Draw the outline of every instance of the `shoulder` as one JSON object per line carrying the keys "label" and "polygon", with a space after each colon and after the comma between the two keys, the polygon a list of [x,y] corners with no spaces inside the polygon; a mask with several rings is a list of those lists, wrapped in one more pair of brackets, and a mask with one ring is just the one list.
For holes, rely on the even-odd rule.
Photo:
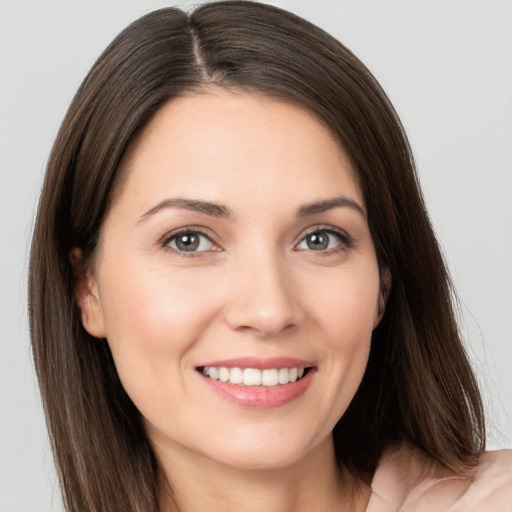
{"label": "shoulder", "polygon": [[389,448],[384,454],[375,473],[372,483],[372,494],[366,512],[482,512],[512,512],[512,450],[506,450],[487,452],[481,457],[479,465],[468,473],[456,474],[411,445],[405,443]]}

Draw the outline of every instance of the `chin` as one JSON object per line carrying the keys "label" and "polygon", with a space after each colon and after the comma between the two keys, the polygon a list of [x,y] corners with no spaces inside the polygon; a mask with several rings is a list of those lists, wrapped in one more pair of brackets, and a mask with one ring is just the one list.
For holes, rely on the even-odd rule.
{"label": "chin", "polygon": [[317,445],[322,444],[321,440],[315,443],[310,437],[303,435],[295,435],[284,430],[281,432],[264,435],[260,432],[250,436],[245,433],[241,436],[232,435],[223,442],[217,440],[214,445],[215,449],[210,451],[209,458],[223,465],[243,470],[267,470],[287,468],[292,466],[307,458]]}

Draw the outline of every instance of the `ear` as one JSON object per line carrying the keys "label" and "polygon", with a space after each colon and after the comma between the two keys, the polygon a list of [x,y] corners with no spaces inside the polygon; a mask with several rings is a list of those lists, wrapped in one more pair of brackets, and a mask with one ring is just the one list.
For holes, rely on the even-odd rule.
{"label": "ear", "polygon": [[86,266],[84,260],[82,250],[75,247],[70,252],[69,258],[72,266],[76,284],[75,291],[75,299],[81,312],[82,325],[88,333],[95,337],[102,338],[106,337],[104,315],[99,296],[97,282],[92,272]]}
{"label": "ear", "polygon": [[378,301],[378,306],[373,328],[376,328],[380,322],[384,314],[387,301],[391,289],[392,279],[390,271],[388,267],[384,267],[380,272],[380,289]]}

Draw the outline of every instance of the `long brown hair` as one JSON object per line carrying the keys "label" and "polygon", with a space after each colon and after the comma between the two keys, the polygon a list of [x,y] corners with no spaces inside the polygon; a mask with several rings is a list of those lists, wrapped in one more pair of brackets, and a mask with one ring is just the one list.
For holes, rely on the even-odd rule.
{"label": "long brown hair", "polygon": [[107,342],[92,338],[83,328],[75,298],[76,279],[68,257],[73,246],[82,248],[86,260],[94,255],[100,229],[120,182],[119,164],[132,141],[162,104],[184,93],[204,90],[209,85],[265,94],[303,107],[327,125],[351,158],[361,183],[380,268],[392,275],[385,315],[374,333],[369,363],[361,385],[353,401],[333,432],[339,462],[348,465],[358,476],[369,481],[384,447],[392,441],[407,440],[455,471],[475,463],[484,446],[484,425],[481,399],[458,332],[452,304],[452,291],[446,268],[423,203],[407,138],[392,105],[370,72],[348,49],[316,26],[278,8],[246,1],[227,1],[203,5],[189,15],[176,8],[166,8],[148,14],[127,27],[101,55],[81,85],[62,124],[49,159],[32,242],[29,275],[29,310],[33,353],[65,504],[68,511],[157,511],[159,499],[159,468],[144,431],[140,414],[121,386]]}

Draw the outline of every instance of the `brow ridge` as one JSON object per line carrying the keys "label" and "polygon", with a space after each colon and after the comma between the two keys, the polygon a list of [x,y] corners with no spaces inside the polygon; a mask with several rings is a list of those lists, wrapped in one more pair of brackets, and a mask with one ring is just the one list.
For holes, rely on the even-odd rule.
{"label": "brow ridge", "polygon": [[304,217],[321,213],[339,207],[347,207],[359,213],[366,220],[366,214],[362,206],[357,203],[356,201],[345,196],[338,196],[338,197],[317,201],[301,206],[297,213],[297,217]]}
{"label": "brow ridge", "polygon": [[[181,208],[205,214],[213,217],[224,218],[228,218],[232,217],[232,213],[230,209],[223,205],[207,201],[201,200],[182,198],[168,198],[163,200],[155,206],[143,214],[139,219],[140,222],[166,208]],[[355,201],[345,196],[338,196],[338,197],[317,201],[301,206],[297,212],[297,217],[305,217],[321,213],[339,207],[347,207],[357,212],[366,220],[366,214],[363,208]]]}
{"label": "brow ridge", "polygon": [[169,198],[162,201],[142,215],[138,221],[142,221],[149,217],[154,215],[162,210],[170,208],[180,208],[206,214],[210,216],[222,218],[228,218],[232,216],[230,209],[225,206],[207,201],[182,198]]}

